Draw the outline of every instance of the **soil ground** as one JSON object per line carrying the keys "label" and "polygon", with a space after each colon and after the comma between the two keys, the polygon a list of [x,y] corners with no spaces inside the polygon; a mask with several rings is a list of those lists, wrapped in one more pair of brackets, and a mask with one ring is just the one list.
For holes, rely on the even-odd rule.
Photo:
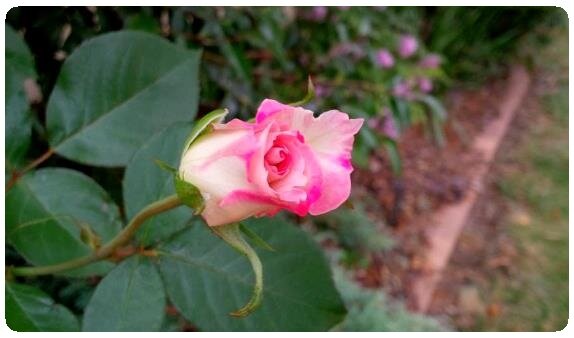
{"label": "soil ground", "polygon": [[462,330],[501,331],[554,331],[563,329],[567,323],[568,313],[568,93],[567,34],[562,34],[539,58],[545,61],[533,74],[534,82],[527,99],[516,117],[513,127],[502,145],[488,179],[488,184],[466,227],[453,254],[447,271],[435,294],[429,314],[448,315],[455,327]]}

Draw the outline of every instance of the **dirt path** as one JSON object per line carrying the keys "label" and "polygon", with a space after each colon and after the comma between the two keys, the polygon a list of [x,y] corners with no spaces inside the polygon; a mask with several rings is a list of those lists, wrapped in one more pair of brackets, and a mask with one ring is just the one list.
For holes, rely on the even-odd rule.
{"label": "dirt path", "polygon": [[468,221],[468,217],[480,194],[488,171],[511,122],[524,98],[529,86],[530,78],[524,67],[515,66],[512,70],[508,80],[505,94],[499,106],[499,116],[493,120],[489,124],[474,140],[470,151],[479,154],[481,159],[470,171],[470,180],[472,188],[461,201],[443,206],[431,215],[424,215],[427,225],[424,230],[429,245],[423,253],[425,259],[421,274],[414,280],[411,289],[411,296],[416,310],[423,312],[427,311],[437,283],[443,278],[443,273],[463,228]]}

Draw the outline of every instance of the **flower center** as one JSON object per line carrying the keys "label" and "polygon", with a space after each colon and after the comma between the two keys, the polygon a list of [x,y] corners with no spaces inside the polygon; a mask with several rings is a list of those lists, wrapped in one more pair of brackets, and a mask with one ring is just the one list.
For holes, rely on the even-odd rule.
{"label": "flower center", "polygon": [[265,166],[269,174],[268,179],[269,183],[273,182],[281,178],[287,174],[289,170],[292,160],[289,151],[285,145],[280,145],[274,144],[268,151],[265,156]]}

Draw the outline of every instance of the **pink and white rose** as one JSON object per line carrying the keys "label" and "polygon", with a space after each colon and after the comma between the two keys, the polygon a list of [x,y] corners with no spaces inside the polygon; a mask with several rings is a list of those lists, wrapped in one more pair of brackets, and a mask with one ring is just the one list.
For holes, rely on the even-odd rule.
{"label": "pink and white rose", "polygon": [[182,158],[179,170],[180,177],[194,185],[200,190],[205,201],[205,208],[201,214],[209,226],[215,226],[237,222],[252,216],[271,216],[284,209],[301,216],[322,214],[337,208],[348,198],[351,188],[350,174],[353,170],[351,159],[354,136],[362,126],[363,119],[350,119],[348,115],[336,110],[330,110],[317,117],[313,117],[313,112],[300,107],[293,107],[266,98],[259,107],[254,122],[246,122],[236,119],[224,124],[213,124],[213,130],[194,141]]}

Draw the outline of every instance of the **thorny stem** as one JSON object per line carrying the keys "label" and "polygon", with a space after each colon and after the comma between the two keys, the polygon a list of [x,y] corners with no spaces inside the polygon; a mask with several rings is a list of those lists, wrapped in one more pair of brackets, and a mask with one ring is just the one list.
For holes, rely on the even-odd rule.
{"label": "thorny stem", "polygon": [[68,261],[53,265],[34,267],[16,267],[10,269],[10,273],[15,276],[34,276],[58,273],[64,271],[81,267],[88,264],[104,259],[110,256],[119,248],[130,240],[141,225],[148,219],[156,215],[174,208],[181,206],[182,202],[177,195],[172,195],[161,200],[155,202],[147,206],[139,212],[119,234],[109,242],[93,253],[89,255]]}

